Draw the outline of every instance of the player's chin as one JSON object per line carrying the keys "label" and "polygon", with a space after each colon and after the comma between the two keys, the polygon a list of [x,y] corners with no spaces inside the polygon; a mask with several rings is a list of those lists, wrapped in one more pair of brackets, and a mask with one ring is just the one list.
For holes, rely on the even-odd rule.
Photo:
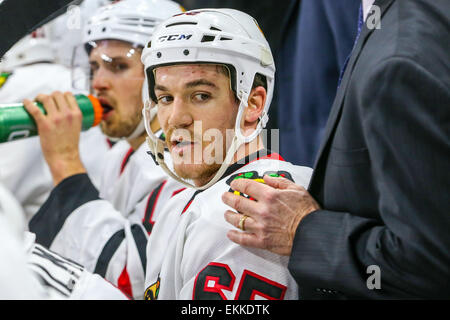
{"label": "player's chin", "polygon": [[184,179],[195,179],[199,176],[198,172],[201,171],[198,167],[199,166],[191,163],[185,163],[180,161],[179,163],[174,163],[174,170],[176,174],[180,177]]}
{"label": "player's chin", "polygon": [[174,165],[174,169],[176,174],[180,177],[186,180],[194,180],[203,181],[207,180],[213,176],[219,169],[220,165],[214,164],[207,164],[201,163],[203,164],[187,163],[179,163]]}
{"label": "player's chin", "polygon": [[116,133],[115,130],[112,130],[111,125],[108,121],[102,120],[99,125],[102,132],[103,133],[108,136],[112,137],[116,137]]}
{"label": "player's chin", "polygon": [[109,137],[116,138],[121,138],[128,137],[133,131],[133,124],[132,124],[125,122],[116,121],[113,119],[105,121],[106,120],[104,120],[100,122],[100,127],[102,132]]}

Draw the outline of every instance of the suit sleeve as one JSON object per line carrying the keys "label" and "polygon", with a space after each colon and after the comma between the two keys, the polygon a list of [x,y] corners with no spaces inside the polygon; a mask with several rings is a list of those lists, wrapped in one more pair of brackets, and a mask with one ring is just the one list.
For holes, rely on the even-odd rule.
{"label": "suit sleeve", "polygon": [[80,174],[67,178],[54,188],[46,202],[30,222],[29,229],[36,234],[36,242],[63,256],[67,257],[84,266],[88,271],[98,274],[114,284],[130,297],[143,298],[146,258],[145,250],[149,234],[151,230],[152,218],[146,211],[153,208],[155,204],[151,204],[152,194],[137,203],[133,211],[126,217],[120,212],[116,210],[110,202],[99,198],[98,192],[86,174]]}
{"label": "suit sleeve", "polygon": [[[386,60],[367,78],[363,87],[362,103],[359,110],[370,158],[372,174],[377,181],[378,201],[378,213],[381,219],[369,219],[347,212],[319,210],[305,217],[298,227],[289,264],[289,269],[301,286],[312,288],[330,288],[349,297],[382,298],[440,298],[449,296],[450,262],[450,213],[450,172],[449,168],[450,158],[450,93],[448,79],[440,79],[428,70],[406,58],[393,57]],[[381,289],[368,289],[371,273],[366,270],[371,265],[379,268]]]}

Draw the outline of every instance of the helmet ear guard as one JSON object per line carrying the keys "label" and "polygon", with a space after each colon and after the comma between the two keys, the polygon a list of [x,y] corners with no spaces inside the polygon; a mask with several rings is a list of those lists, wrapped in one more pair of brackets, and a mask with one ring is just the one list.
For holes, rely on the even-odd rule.
{"label": "helmet ear guard", "polygon": [[[206,189],[220,179],[222,175],[232,162],[239,147],[256,139],[268,121],[268,110],[273,96],[275,67],[270,48],[259,27],[254,19],[245,13],[231,9],[202,9],[190,11],[173,17],[160,24],[156,30],[150,43],[145,47],[141,57],[146,69],[146,75],[149,86],[149,96],[156,105],[157,101],[154,93],[155,79],[155,71],[158,67],[182,64],[214,64],[226,66],[230,72],[230,81],[231,87],[239,101],[239,107],[235,122],[235,134],[222,164],[211,181],[204,186],[198,187],[186,182],[168,169],[164,164],[164,156],[159,140],[149,132],[148,127],[150,112],[144,112],[150,150],[155,156],[156,160],[169,175],[187,186],[199,189]],[[244,111],[248,104],[248,99],[257,73],[264,76],[267,82],[267,96],[263,110],[256,128],[248,137],[243,134],[240,125]]]}

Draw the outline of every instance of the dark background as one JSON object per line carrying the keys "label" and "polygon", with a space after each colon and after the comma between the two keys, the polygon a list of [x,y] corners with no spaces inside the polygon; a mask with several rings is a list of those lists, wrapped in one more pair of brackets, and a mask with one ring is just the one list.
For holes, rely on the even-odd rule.
{"label": "dark background", "polygon": [[0,5],[0,57],[14,44],[21,38],[35,29],[65,12],[70,4],[77,4],[81,3],[81,0],[4,0]]}

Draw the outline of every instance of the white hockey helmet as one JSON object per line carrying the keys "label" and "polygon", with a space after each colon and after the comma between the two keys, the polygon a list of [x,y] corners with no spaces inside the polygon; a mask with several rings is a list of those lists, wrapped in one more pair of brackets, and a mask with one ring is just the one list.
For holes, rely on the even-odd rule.
{"label": "white hockey helmet", "polygon": [[83,34],[83,43],[88,43],[92,41],[107,39],[121,40],[144,47],[148,42],[156,27],[159,23],[172,16],[184,11],[182,7],[175,2],[168,0],[123,0],[100,8],[86,23]]}
{"label": "white hockey helmet", "polygon": [[88,19],[94,14],[98,8],[111,4],[114,0],[84,0],[78,5],[72,5],[68,6],[66,12],[45,25],[49,28],[49,37],[56,54],[56,61],[70,68],[71,67],[72,55],[74,51],[74,48],[82,42],[82,35],[83,27]]}
{"label": "white hockey helmet", "polygon": [[[88,52],[90,47],[95,47],[95,42],[101,40],[119,40],[127,42],[136,47],[145,47],[152,35],[157,25],[166,19],[174,15],[185,11],[183,7],[174,1],[168,0],[122,0],[99,8],[95,14],[87,22],[83,31],[83,44]],[[143,120],[135,130],[127,139],[133,138],[139,136],[145,129]],[[148,100],[147,89],[147,84],[144,80],[142,91],[142,97],[143,101]]]}
{"label": "white hockey helmet", "polygon": [[12,71],[16,68],[25,65],[40,62],[53,62],[55,59],[55,54],[52,48],[51,43],[47,37],[43,28],[40,28],[32,33],[24,37],[19,41],[1,58],[0,69],[2,71]]}
{"label": "white hockey helmet", "polygon": [[[143,112],[148,136],[148,143],[151,151],[162,168],[166,170],[169,175],[188,186],[198,189],[206,189],[217,181],[225,171],[240,145],[250,142],[258,136],[268,121],[268,111],[273,96],[275,67],[274,61],[270,47],[256,20],[244,12],[232,9],[200,9],[186,12],[175,16],[160,24],[142,54],[142,61],[145,66],[150,96],[156,104],[156,98],[154,94],[154,72],[157,67],[170,65],[195,63],[218,64],[227,66],[231,73],[231,86],[240,102],[235,124],[235,136],[220,169],[209,183],[201,187],[197,187],[185,181],[169,170],[164,161],[164,146],[162,141],[152,134],[149,124],[149,118],[154,112],[150,101],[146,101]],[[267,82],[267,97],[262,115],[255,131],[250,136],[244,136],[241,131],[240,124],[243,113],[248,104],[248,99],[256,74],[264,76]]]}

